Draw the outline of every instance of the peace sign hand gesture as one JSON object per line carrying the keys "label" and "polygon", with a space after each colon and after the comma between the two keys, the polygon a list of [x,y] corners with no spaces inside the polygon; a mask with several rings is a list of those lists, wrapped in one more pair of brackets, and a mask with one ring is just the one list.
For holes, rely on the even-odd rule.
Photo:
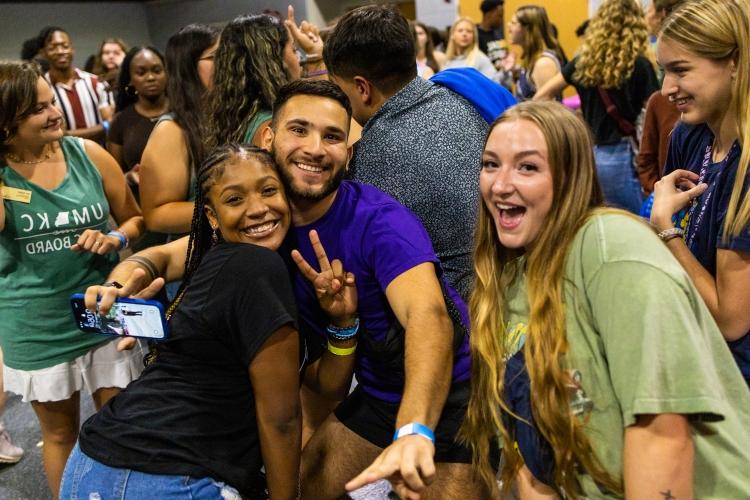
{"label": "peace sign hand gesture", "polygon": [[312,229],[309,234],[310,241],[319,264],[320,272],[316,271],[304,258],[298,250],[293,250],[291,255],[303,276],[313,285],[320,305],[323,310],[328,316],[334,326],[343,327],[351,326],[355,321],[357,314],[357,294],[354,273],[344,271],[342,262],[336,258],[330,263],[327,255],[316,231]]}

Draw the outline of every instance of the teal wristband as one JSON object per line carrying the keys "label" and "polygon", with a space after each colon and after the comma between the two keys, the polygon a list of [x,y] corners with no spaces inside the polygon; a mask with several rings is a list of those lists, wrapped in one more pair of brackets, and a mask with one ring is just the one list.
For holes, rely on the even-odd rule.
{"label": "teal wristband", "polygon": [[410,423],[403,426],[396,431],[392,440],[395,441],[401,437],[409,435],[419,435],[424,437],[430,440],[434,445],[435,440],[434,432],[429,428],[422,424],[414,422],[415,423]]}

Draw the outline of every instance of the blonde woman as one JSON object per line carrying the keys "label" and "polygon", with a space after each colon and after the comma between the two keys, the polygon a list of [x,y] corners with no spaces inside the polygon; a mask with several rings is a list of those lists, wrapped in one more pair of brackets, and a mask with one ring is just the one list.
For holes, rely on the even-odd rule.
{"label": "blonde woman", "polygon": [[491,441],[501,434],[505,459],[501,473],[505,487],[517,480],[521,497],[608,498],[750,498],[750,484],[745,476],[750,453],[750,396],[710,313],[684,270],[646,224],[622,211],[601,208],[602,194],[598,186],[590,137],[585,125],[560,104],[527,102],[509,109],[492,127],[484,151],[480,176],[481,203],[475,238],[475,288],[470,301],[472,369],[472,394],[462,434],[472,446],[481,475],[490,485],[496,477],[484,457]]}
{"label": "blonde woman", "polygon": [[495,75],[496,71],[493,64],[485,54],[479,50],[478,43],[478,34],[476,26],[470,18],[462,17],[455,21],[451,28],[449,36],[449,40],[446,52],[447,60],[442,69],[462,67],[473,67],[489,78],[491,78]]}
{"label": "blonde woman", "polygon": [[581,110],[594,135],[596,163],[605,201],[610,205],[638,213],[643,200],[640,184],[634,166],[634,153],[630,144],[635,132],[635,121],[651,94],[659,88],[652,64],[645,55],[648,50],[648,34],[641,6],[637,0],[605,0],[591,21],[586,31],[581,49],[571,62],[563,67],[562,72],[537,90],[534,100],[548,99],[558,95],[568,85],[574,85],[581,99]]}
{"label": "blonde woman", "polygon": [[[544,7],[536,5],[526,5],[519,8],[512,17],[508,26],[511,43],[520,45],[522,49],[521,70],[516,86],[516,96],[521,100],[531,99],[540,87],[560,73],[562,66],[568,62],[565,55],[551,28],[547,13]],[[555,98],[560,99],[561,95],[557,94]]]}
{"label": "blonde woman", "polygon": [[[750,281],[750,201],[748,197],[750,147],[750,0],[705,0],[686,4],[666,19],[658,41],[657,57],[665,72],[662,93],[674,103],[681,114],[681,121],[672,134],[663,179],[656,183],[651,219],[669,249],[688,273],[714,317],[746,381],[750,382],[750,292],[746,284]],[[672,215],[683,209],[685,214],[677,229],[673,227]]]}

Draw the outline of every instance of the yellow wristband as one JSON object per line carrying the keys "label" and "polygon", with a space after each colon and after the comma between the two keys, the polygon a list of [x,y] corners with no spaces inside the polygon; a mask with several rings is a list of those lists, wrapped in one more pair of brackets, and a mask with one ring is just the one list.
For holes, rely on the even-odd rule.
{"label": "yellow wristband", "polygon": [[328,341],[327,347],[328,351],[335,355],[340,356],[347,356],[352,354],[355,352],[357,345],[347,348],[339,348],[334,346]]}

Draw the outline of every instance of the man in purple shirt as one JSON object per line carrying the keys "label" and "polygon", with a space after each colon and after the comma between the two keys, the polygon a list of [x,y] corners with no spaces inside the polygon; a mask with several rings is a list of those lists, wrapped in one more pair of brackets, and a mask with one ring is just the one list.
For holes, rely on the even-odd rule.
{"label": "man in purple shirt", "polygon": [[[278,94],[271,126],[263,131],[263,145],[273,151],[292,206],[293,226],[281,255],[297,248],[305,262],[318,263],[309,232],[315,229],[329,259],[339,259],[356,278],[359,331],[355,370],[359,385],[329,416],[328,402],[316,396],[314,387],[303,390],[303,407],[310,427],[318,427],[302,454],[302,496],[313,498],[339,498],[345,493],[343,485],[377,459],[392,466],[407,478],[411,471],[421,471],[421,477],[440,498],[453,490],[477,499],[490,496],[472,476],[470,450],[454,442],[464,416],[470,390],[470,369],[466,307],[456,292],[447,285],[425,229],[413,213],[374,187],[342,179],[348,159],[347,139],[351,110],[347,97],[336,85],[326,81],[300,80],[283,87]],[[328,321],[318,306],[317,291],[298,270],[293,276],[300,317],[300,330],[308,337],[308,382],[326,345]],[[151,260],[167,277],[177,278],[177,266],[184,261],[185,245],[169,245],[148,249],[138,254]],[[113,273],[111,278],[126,277],[136,264],[125,261]],[[310,415],[327,416],[323,422],[309,422]]]}

